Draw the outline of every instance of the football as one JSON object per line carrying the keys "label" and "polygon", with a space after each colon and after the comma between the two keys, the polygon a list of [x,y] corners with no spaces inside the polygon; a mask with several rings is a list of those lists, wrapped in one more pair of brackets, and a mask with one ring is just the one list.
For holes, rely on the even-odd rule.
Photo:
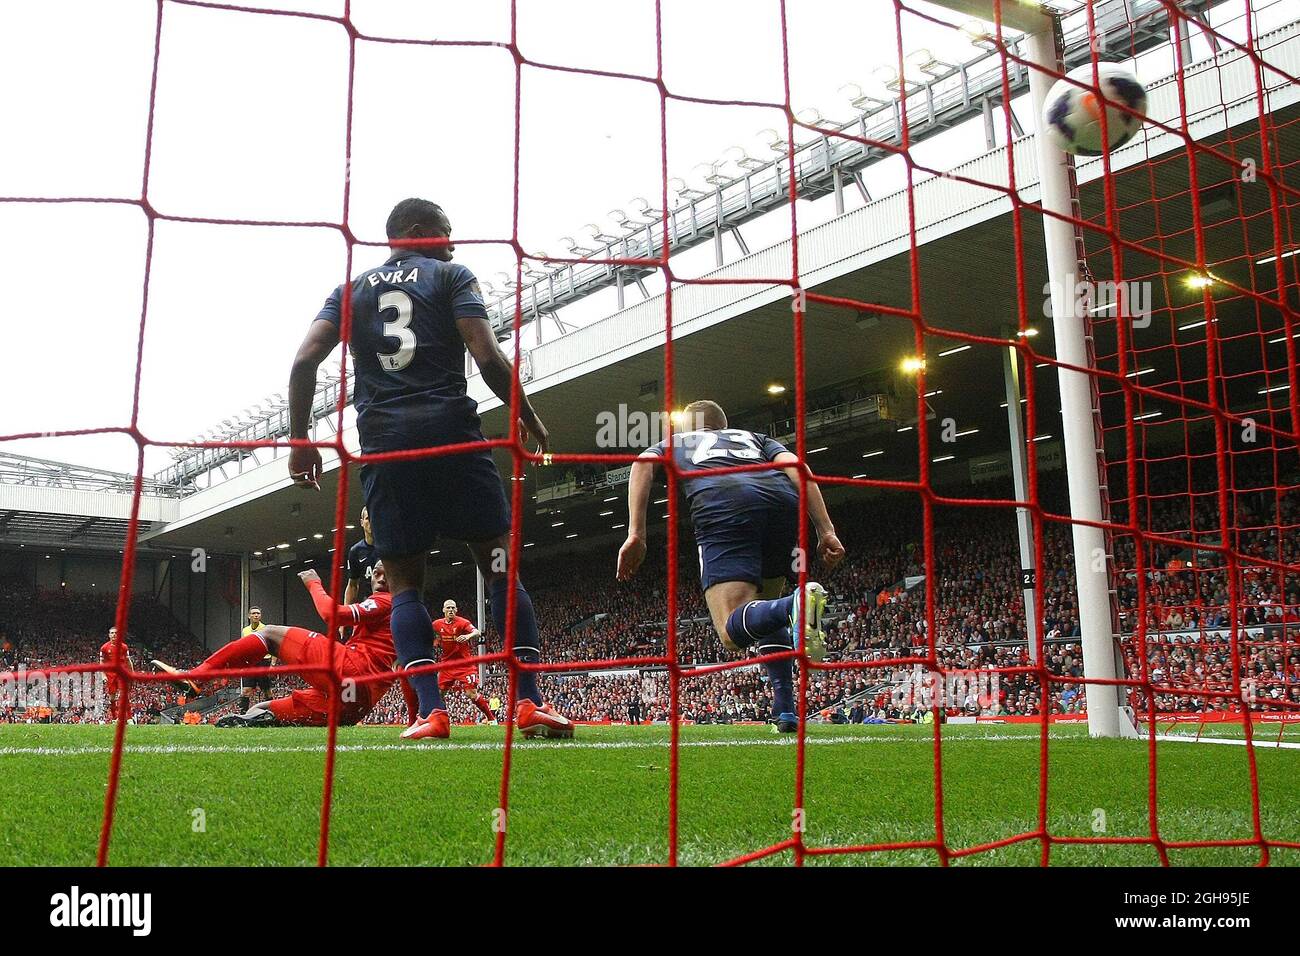
{"label": "football", "polygon": [[[1120,65],[1103,63],[1097,67],[1101,98],[1092,90],[1075,85],[1081,83],[1091,87],[1094,81],[1093,65],[1088,63],[1071,71],[1050,89],[1044,113],[1044,125],[1053,141],[1067,153],[1084,156],[1102,156],[1103,136],[1101,117],[1103,104],[1106,110],[1106,127],[1111,151],[1131,141],[1143,125],[1147,104],[1147,90],[1135,74]],[[1131,113],[1114,104],[1123,104]]]}

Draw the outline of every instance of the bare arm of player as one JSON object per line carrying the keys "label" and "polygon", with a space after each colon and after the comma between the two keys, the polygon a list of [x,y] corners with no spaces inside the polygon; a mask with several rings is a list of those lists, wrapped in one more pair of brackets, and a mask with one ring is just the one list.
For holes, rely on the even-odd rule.
{"label": "bare arm of player", "polygon": [[617,580],[628,581],[634,576],[643,562],[646,554],[645,534],[646,514],[653,482],[654,465],[650,459],[658,459],[658,454],[644,453],[641,459],[633,464],[629,478],[628,491],[628,536],[619,553],[616,574]]}
{"label": "bare arm of player", "polygon": [[[505,406],[510,407],[514,372],[513,367],[500,348],[487,320],[476,316],[457,318],[457,326],[469,352],[480,370],[484,381]],[[549,448],[549,433],[533,408],[530,401],[521,388],[520,397],[520,423],[524,432],[523,440],[528,441],[529,434],[538,444],[538,453],[545,453]]]}
{"label": "bare arm of player", "polygon": [[[842,561],[845,555],[845,549],[837,536],[818,484],[810,479],[806,486],[806,497],[809,514],[818,533],[818,555],[827,569],[832,569]],[[798,457],[788,451],[777,455],[774,461],[778,464],[792,463],[795,467],[785,467],[783,470],[795,486],[799,486],[801,478],[801,469],[797,466]]]}
{"label": "bare arm of player", "polygon": [[[289,385],[290,439],[307,439],[310,425],[310,412],[316,386],[317,369],[339,343],[338,329],[330,322],[319,319],[311,324],[295,358],[291,371]],[[291,476],[299,486],[319,489],[319,480],[324,466],[318,448],[307,446],[294,446],[288,457],[288,467]]]}

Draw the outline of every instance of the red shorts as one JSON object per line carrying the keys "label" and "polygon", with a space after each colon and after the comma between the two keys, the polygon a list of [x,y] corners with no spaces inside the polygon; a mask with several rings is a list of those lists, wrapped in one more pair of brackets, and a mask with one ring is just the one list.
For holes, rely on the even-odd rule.
{"label": "red shorts", "polygon": [[477,693],[478,677],[477,665],[467,667],[438,671],[439,691],[454,690],[472,694]]}
{"label": "red shorts", "polygon": [[117,718],[118,710],[123,701],[121,694],[121,684],[118,677],[114,674],[107,674],[105,684],[105,689],[107,701],[107,713],[110,718]]}
{"label": "red shorts", "polygon": [[[279,657],[284,664],[333,667],[344,681],[338,721],[342,724],[359,723],[391,686],[392,679],[366,683],[355,683],[358,678],[386,672],[377,669],[368,657],[320,634],[301,628],[289,628],[280,646]],[[288,723],[317,726],[327,724],[329,717],[329,696],[332,691],[329,676],[322,672],[300,674],[311,690],[294,690],[288,696],[270,701],[268,707],[278,720]]]}

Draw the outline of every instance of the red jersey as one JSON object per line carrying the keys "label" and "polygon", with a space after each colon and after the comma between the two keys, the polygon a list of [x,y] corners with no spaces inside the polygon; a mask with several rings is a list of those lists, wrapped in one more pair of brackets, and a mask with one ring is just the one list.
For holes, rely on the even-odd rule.
{"label": "red jersey", "polygon": [[434,621],[434,628],[441,642],[442,648],[442,661],[457,659],[473,657],[476,650],[471,641],[456,639],[473,633],[476,629],[472,622],[459,616],[448,622],[444,616]]}
{"label": "red jersey", "polygon": [[347,646],[352,649],[365,653],[380,670],[391,670],[395,664],[396,656],[390,625],[392,598],[389,592],[375,592],[362,602],[342,608],[339,618],[342,622],[347,620],[346,614],[350,614],[355,627]]}
{"label": "red jersey", "polygon": [[112,640],[108,640],[100,647],[101,663],[114,663],[115,646],[120,644],[120,652],[125,660],[129,660],[129,650],[125,641],[116,642]]}
{"label": "red jersey", "polygon": [[390,626],[392,595],[384,591],[375,592],[359,603],[335,607],[334,603],[319,582],[313,581],[309,587],[318,613],[328,623],[332,612],[336,613],[336,624],[340,626],[354,626],[354,630],[346,646],[354,651],[365,654],[378,670],[392,670],[396,657]]}

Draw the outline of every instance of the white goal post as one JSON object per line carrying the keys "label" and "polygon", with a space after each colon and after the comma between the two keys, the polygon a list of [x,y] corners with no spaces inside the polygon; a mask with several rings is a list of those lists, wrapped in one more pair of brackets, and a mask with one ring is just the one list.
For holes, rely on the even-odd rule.
{"label": "white goal post", "polygon": [[[1074,214],[1070,158],[1044,135],[1035,136],[1043,209],[1052,214],[1043,217],[1056,357],[1060,362],[1086,369],[1089,364],[1084,321],[1074,307],[1073,292],[1079,268],[1072,218]],[[1117,675],[1109,586],[1109,567],[1104,534],[1098,524],[1072,524],[1084,674],[1087,680],[1114,681]],[[1103,516],[1090,377],[1085,373],[1059,367],[1058,374],[1071,517],[1079,521],[1101,523]],[[1030,69],[1031,102],[1036,116],[1041,117],[1054,74],[1063,70],[1057,52],[1055,17],[1041,6],[1016,0],[1000,0],[1002,26],[1027,34],[1022,48],[1029,63],[1044,70]],[[1101,737],[1136,736],[1136,728],[1120,708],[1121,698],[1116,684],[1085,684],[1089,734]],[[933,0],[936,4],[987,22],[995,21],[995,0]],[[1043,706],[1047,706],[1051,695],[1044,693]]]}

